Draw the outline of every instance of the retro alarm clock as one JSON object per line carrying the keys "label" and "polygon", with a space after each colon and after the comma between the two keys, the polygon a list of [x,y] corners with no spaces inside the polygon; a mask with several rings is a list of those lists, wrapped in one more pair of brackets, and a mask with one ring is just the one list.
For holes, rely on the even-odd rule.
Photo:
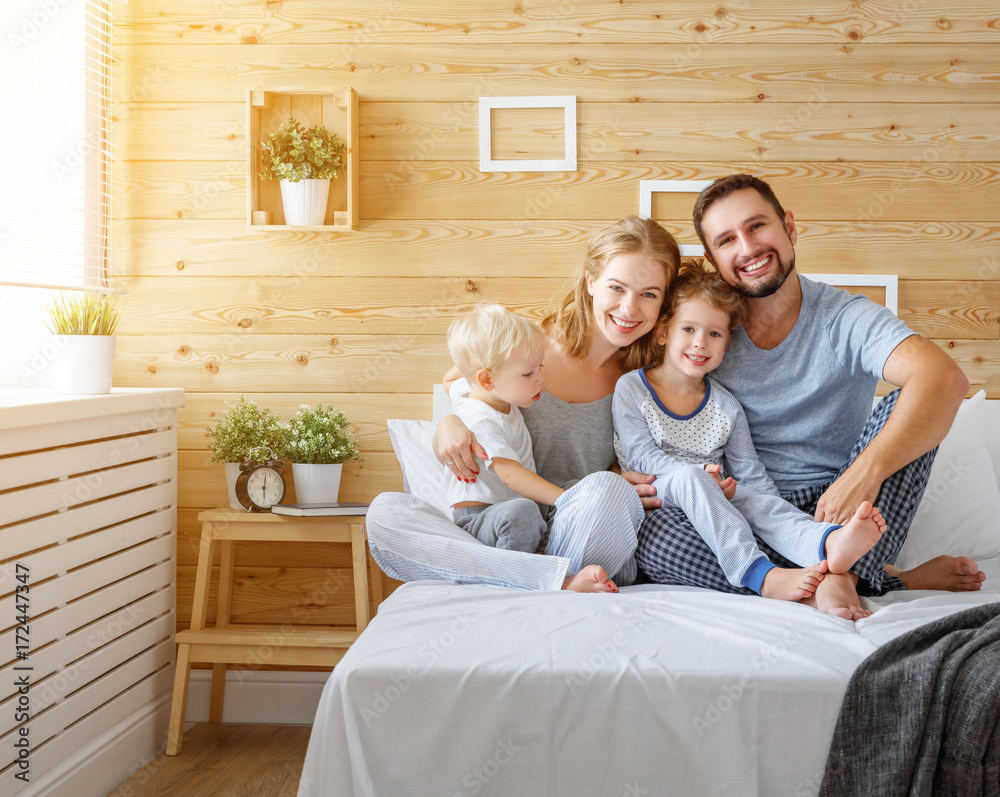
{"label": "retro alarm clock", "polygon": [[[235,494],[241,505],[251,512],[269,512],[271,507],[281,502],[286,492],[286,484],[282,473],[283,463],[275,458],[272,449],[265,447],[251,449],[247,460],[240,464],[240,472],[235,484]],[[256,459],[254,453],[258,451],[267,451],[269,459]]]}

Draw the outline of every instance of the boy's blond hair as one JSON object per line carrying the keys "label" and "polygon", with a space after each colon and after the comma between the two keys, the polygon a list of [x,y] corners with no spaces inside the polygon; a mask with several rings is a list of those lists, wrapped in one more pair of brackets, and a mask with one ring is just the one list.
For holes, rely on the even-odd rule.
{"label": "boy's blond hair", "polygon": [[517,353],[529,355],[542,354],[546,341],[546,335],[538,324],[516,314],[496,303],[482,302],[455,320],[448,330],[448,348],[454,363],[470,383],[474,382],[478,371],[482,369],[493,371]]}

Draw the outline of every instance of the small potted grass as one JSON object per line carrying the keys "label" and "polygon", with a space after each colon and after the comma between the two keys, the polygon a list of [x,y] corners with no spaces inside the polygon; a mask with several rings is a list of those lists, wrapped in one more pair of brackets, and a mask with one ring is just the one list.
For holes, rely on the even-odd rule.
{"label": "small potted grass", "polygon": [[120,318],[120,296],[97,290],[84,291],[62,294],[47,306],[49,319],[47,325],[54,336],[59,352],[56,362],[55,383],[57,392],[76,394],[98,394],[111,392],[115,347],[115,334]]}

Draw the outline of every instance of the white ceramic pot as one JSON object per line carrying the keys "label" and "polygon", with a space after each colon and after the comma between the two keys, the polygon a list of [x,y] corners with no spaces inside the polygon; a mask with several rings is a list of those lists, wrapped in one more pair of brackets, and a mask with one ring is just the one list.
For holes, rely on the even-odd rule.
{"label": "white ceramic pot", "polygon": [[60,351],[55,361],[55,388],[58,393],[77,394],[103,394],[110,393],[112,382],[116,336],[112,335],[57,335],[54,340]]}
{"label": "white ceramic pot", "polygon": [[246,511],[236,496],[235,485],[240,473],[240,462],[228,462],[224,464],[227,483],[229,506],[234,509]]}
{"label": "white ceramic pot", "polygon": [[329,196],[330,179],[306,179],[296,182],[280,180],[280,187],[285,224],[290,225],[308,225],[315,226],[324,224]]}
{"label": "white ceramic pot", "polygon": [[296,499],[298,503],[330,503],[338,501],[339,491],[342,473],[343,464],[312,464],[292,463],[293,478],[295,483]]}

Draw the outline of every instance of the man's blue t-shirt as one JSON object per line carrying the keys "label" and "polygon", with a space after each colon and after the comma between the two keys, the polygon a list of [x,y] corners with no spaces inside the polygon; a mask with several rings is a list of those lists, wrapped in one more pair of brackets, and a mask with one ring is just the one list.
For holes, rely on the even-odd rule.
{"label": "man's blue t-shirt", "polygon": [[722,365],[712,374],[742,403],[759,457],[782,494],[798,488],[831,483],[844,465],[871,413],[874,394],[886,360],[899,343],[914,333],[889,310],[865,298],[799,276],[803,297],[799,318],[785,340],[772,350],[757,349],[741,327],[735,332]]}

